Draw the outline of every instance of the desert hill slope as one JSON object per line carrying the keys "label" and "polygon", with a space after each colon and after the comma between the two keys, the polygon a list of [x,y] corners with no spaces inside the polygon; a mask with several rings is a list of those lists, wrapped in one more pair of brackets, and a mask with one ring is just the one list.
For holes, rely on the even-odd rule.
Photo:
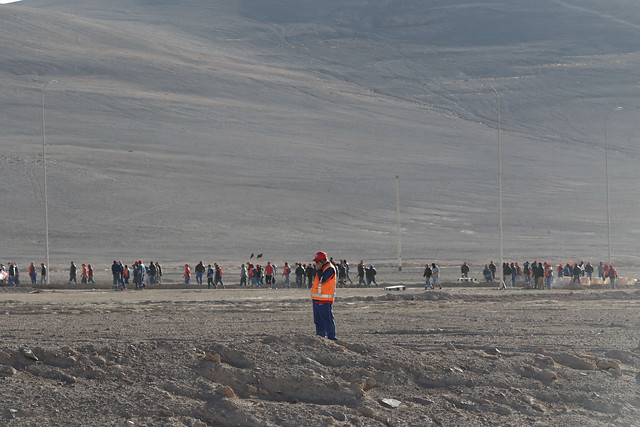
{"label": "desert hill slope", "polygon": [[254,251],[274,260],[305,260],[320,247],[340,258],[384,260],[396,258],[395,176],[399,174],[403,254],[406,259],[481,260],[497,258],[497,98],[490,85],[500,93],[501,108],[505,255],[514,257],[604,260],[607,252],[604,157],[604,125],[606,113],[619,104],[625,110],[608,115],[612,235],[615,262],[636,264],[637,161],[640,156],[634,130],[638,106],[640,7],[635,2],[521,1],[476,2],[462,1],[319,2],[305,1],[68,1],[28,0],[0,7],[0,119],[2,125],[0,171],[5,191],[0,211],[3,221],[1,257],[38,262],[44,255],[41,93],[47,80],[45,104],[51,263],[65,264],[71,259],[108,263],[112,257],[191,261],[198,259],[241,261]]}

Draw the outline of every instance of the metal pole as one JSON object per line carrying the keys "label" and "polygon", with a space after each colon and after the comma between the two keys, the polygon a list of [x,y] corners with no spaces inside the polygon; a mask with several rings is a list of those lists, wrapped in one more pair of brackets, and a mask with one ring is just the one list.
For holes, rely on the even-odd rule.
{"label": "metal pole", "polygon": [[46,283],[48,286],[51,271],[49,261],[49,248],[48,215],[48,202],[47,183],[46,160],[46,152],[45,147],[46,143],[45,132],[45,111],[44,96],[46,87],[50,83],[56,82],[56,80],[51,80],[44,84],[42,91],[41,106],[42,104],[42,139],[43,161],[44,183],[44,194],[45,216],[45,239],[46,261],[46,266],[47,272],[46,279]]}
{"label": "metal pole", "polygon": [[620,111],[624,108],[618,106],[608,111],[605,117],[604,129],[605,143],[605,171],[606,193],[607,220],[607,230],[608,252],[608,264],[611,265],[611,226],[610,213],[609,190],[609,184],[608,161],[608,150],[607,127],[607,121],[610,114],[615,111]]}
{"label": "metal pole", "polygon": [[402,271],[402,261],[401,238],[400,214],[399,201],[399,177],[400,176],[396,175],[396,207],[397,225],[398,247],[398,271]]}
{"label": "metal pole", "polygon": [[506,286],[503,269],[504,262],[503,249],[503,219],[502,196],[502,179],[501,156],[501,146],[500,133],[501,129],[500,118],[500,97],[498,91],[492,86],[486,84],[482,86],[492,89],[496,95],[497,99],[497,132],[498,154],[498,181],[499,203],[499,241],[500,263],[497,269],[500,271],[500,287]]}

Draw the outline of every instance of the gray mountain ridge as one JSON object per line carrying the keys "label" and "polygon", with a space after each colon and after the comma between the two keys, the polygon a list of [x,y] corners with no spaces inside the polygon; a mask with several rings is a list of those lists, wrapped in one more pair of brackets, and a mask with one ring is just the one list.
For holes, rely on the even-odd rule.
{"label": "gray mountain ridge", "polygon": [[[604,153],[606,117],[614,263],[637,264],[635,249],[637,199],[636,166],[640,153],[633,129],[638,111],[638,81],[640,6],[632,1],[499,1],[490,3],[462,1],[276,1],[111,1],[26,1],[0,6],[0,86],[2,135],[0,169],[4,185],[2,246],[5,258],[39,262],[44,256],[44,227],[41,102],[42,86],[51,79],[44,96],[51,263],[61,264],[80,259],[108,262],[113,258],[182,261],[206,258],[242,262],[252,251],[274,260],[307,261],[321,248],[337,258],[391,260],[396,258],[395,176],[399,175],[403,257],[408,260],[483,261],[498,258],[497,99],[491,85],[500,95],[505,259],[605,260],[607,253]],[[625,108],[606,116],[616,105]]]}

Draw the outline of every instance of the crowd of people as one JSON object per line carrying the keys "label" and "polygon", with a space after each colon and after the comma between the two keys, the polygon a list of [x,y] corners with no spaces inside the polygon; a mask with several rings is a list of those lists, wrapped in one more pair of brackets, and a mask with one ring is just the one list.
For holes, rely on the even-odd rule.
{"label": "crowd of people", "polygon": [[[581,280],[588,279],[589,283],[593,280],[594,272],[604,282],[608,279],[612,289],[615,289],[615,282],[617,278],[617,272],[613,265],[600,262],[596,269],[589,261],[585,264],[583,261],[577,262],[568,262],[564,265],[561,263],[554,267],[551,263],[535,261],[531,263],[525,261],[521,267],[518,262],[504,263],[502,268],[503,274],[503,282],[500,286],[509,287],[515,287],[516,283],[519,279],[524,281],[525,287],[540,289],[550,289],[554,278],[570,277],[569,284],[582,284]],[[486,282],[492,282],[496,280],[496,274],[497,268],[492,260],[490,263],[485,265],[482,273]],[[461,267],[461,273],[462,277],[468,277],[469,268],[466,262]]]}
{"label": "crowd of people", "polygon": [[[521,265],[517,262],[504,262],[503,267],[503,281],[499,284],[505,287],[515,287],[518,281],[524,282],[524,287],[542,289],[551,288],[554,278],[570,277],[569,284],[582,284],[587,278],[590,284],[594,276],[600,278],[603,283],[608,280],[611,287],[615,288],[617,272],[613,265],[600,262],[596,267],[589,262],[569,262],[555,266],[548,263],[535,260],[530,264],[527,260]],[[240,267],[240,287],[273,288],[282,279],[281,288],[311,288],[316,275],[315,263],[296,263],[292,266],[285,261],[281,271],[275,263],[269,262],[264,265],[248,261]],[[146,264],[141,260],[134,261],[130,267],[115,259],[111,267],[113,289],[118,290],[126,289],[132,284],[135,289],[142,290],[148,285],[161,284],[163,279],[162,266],[157,262],[152,261]],[[355,281],[351,278],[350,265],[346,260],[342,259],[336,262],[332,258],[328,261],[334,266],[337,273],[337,287],[379,287],[376,278],[377,272],[373,264],[365,265],[363,259],[358,263]],[[222,267],[217,263],[205,265],[201,260],[194,268],[196,284],[202,285],[206,275],[208,289],[225,288]],[[91,264],[82,263],[78,280],[78,267],[72,261],[69,268],[69,283],[96,283],[94,277],[94,269]],[[16,262],[9,262],[6,266],[0,263],[0,283],[12,286],[20,286],[20,268]],[[433,262],[426,264],[423,274],[426,289],[442,288],[439,265]],[[48,267],[42,262],[38,268],[32,262],[27,269],[31,284],[36,285],[40,275],[40,284],[47,283]],[[485,265],[482,274],[486,282],[496,281],[497,265],[492,261]],[[185,263],[183,276],[185,284],[191,284],[191,266]],[[460,268],[461,278],[469,278],[470,267],[465,261]]]}

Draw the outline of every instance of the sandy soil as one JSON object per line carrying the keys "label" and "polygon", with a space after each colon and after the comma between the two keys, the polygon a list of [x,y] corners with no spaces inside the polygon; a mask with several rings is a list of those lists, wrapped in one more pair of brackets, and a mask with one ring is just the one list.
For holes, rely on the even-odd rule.
{"label": "sandy soil", "polygon": [[254,290],[148,289],[144,291],[76,290],[41,290],[1,288],[2,342],[0,346],[1,395],[4,403],[0,418],[1,425],[123,425],[199,426],[214,425],[345,425],[364,426],[387,425],[634,425],[640,417],[638,326],[640,292],[632,288],[617,290],[554,290],[548,291],[454,288],[430,292],[416,287],[394,292],[381,289],[341,289],[335,307],[339,341],[333,342],[315,337],[307,289]]}

